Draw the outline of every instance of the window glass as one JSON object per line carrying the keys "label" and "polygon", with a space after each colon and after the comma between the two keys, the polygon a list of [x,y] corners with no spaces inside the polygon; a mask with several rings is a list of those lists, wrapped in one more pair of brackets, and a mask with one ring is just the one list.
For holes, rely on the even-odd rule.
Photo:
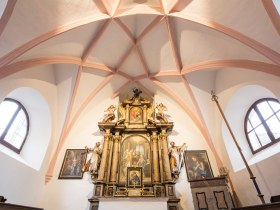
{"label": "window glass", "polygon": [[268,126],[272,133],[275,139],[279,138],[280,136],[280,132],[279,127],[280,129],[280,123],[277,117],[275,116],[272,117],[266,121]]}
{"label": "window glass", "polygon": [[253,129],[251,125],[250,120],[249,120],[247,124],[247,132],[249,132]]}
{"label": "window glass", "polygon": [[255,111],[256,110],[252,110],[249,116],[249,119],[251,123],[254,128],[261,124],[260,118],[259,117]]}
{"label": "window glass", "polygon": [[280,141],[280,105],[277,99],[269,98],[264,98],[266,99],[261,99],[255,102],[249,109],[245,118],[245,122],[246,136],[251,148],[253,153],[255,153],[279,141]]}
{"label": "window glass", "polygon": [[265,119],[267,119],[274,114],[271,108],[266,101],[263,102],[257,105],[258,108],[261,113],[262,117]]}
{"label": "window glass", "polygon": [[254,131],[249,133],[249,137],[251,141],[251,145],[253,148],[253,150],[256,150],[260,148],[261,146],[261,144],[260,144],[258,139]]}
{"label": "window glass", "polygon": [[1,115],[0,122],[0,143],[14,151],[19,153],[22,148],[28,133],[29,123],[27,112],[21,103],[13,99],[6,99],[1,103],[0,108],[0,117]]}
{"label": "window glass", "polygon": [[272,108],[274,112],[278,112],[280,110],[280,106],[278,102],[273,101],[269,101],[269,103]]}
{"label": "window glass", "polygon": [[263,125],[259,125],[261,126],[257,126],[259,127],[255,129],[255,131],[259,139],[262,146],[263,146],[271,142],[271,141]]}
{"label": "window glass", "polygon": [[1,137],[3,133],[8,124],[11,120],[13,116],[13,115],[16,111],[18,109],[18,105],[16,103],[9,101],[3,101],[0,105],[0,135]]}

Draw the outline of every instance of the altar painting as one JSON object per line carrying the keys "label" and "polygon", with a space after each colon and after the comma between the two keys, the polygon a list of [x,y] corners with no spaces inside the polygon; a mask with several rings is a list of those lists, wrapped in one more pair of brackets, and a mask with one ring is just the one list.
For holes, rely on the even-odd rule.
{"label": "altar painting", "polygon": [[121,145],[120,165],[119,172],[120,172],[119,181],[123,183],[126,182],[127,178],[127,167],[140,167],[142,168],[143,180],[145,182],[150,182],[151,180],[151,165],[150,161],[151,159],[150,142],[144,137],[140,135],[132,135],[126,138],[125,138]]}

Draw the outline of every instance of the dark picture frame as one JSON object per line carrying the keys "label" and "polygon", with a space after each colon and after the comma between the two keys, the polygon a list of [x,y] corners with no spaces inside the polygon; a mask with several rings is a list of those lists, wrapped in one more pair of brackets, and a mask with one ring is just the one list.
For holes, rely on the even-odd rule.
{"label": "dark picture frame", "polygon": [[136,188],[142,187],[143,179],[143,173],[142,169],[144,168],[140,167],[127,167],[127,187],[131,187]]}
{"label": "dark picture frame", "polygon": [[86,161],[87,155],[87,150],[85,149],[67,149],[65,154],[64,158],[59,175],[58,179],[82,179],[83,177],[83,173],[82,169]]}
{"label": "dark picture frame", "polygon": [[211,166],[208,158],[207,151],[205,150],[189,150],[185,151],[184,157],[186,169],[187,177],[188,177],[188,181],[197,180],[195,179],[214,178]]}

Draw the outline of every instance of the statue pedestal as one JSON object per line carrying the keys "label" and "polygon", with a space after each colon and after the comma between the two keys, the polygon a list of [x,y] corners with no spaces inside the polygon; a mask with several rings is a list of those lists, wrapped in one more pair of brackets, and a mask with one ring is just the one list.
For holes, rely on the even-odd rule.
{"label": "statue pedestal", "polygon": [[127,197],[125,198],[99,198],[99,206],[98,210],[101,210],[116,209],[117,206],[118,208],[119,209],[140,210],[167,210],[167,202],[169,198],[135,198]]}

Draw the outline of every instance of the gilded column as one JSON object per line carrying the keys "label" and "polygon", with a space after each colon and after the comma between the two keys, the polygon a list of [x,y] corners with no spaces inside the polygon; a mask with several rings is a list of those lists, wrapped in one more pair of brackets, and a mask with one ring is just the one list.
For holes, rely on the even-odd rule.
{"label": "gilded column", "polygon": [[114,137],[113,138],[114,143],[113,144],[113,152],[112,165],[110,177],[110,182],[116,182],[116,178],[118,167],[119,151],[119,143],[121,136],[120,138],[119,132],[116,132]]}
{"label": "gilded column", "polygon": [[165,182],[172,181],[170,166],[168,151],[167,134],[165,129],[162,129],[160,136],[162,143],[162,155],[163,167]]}
{"label": "gilded column", "polygon": [[100,167],[97,181],[102,182],[104,181],[105,175],[105,171],[106,167],[108,160],[107,162],[108,156],[108,151],[109,143],[111,136],[110,129],[106,129],[106,133],[104,134],[104,138],[103,149],[102,154]]}
{"label": "gilded column", "polygon": [[160,182],[159,166],[158,145],[158,137],[156,133],[157,132],[153,132],[151,136],[152,145],[153,153],[153,178],[155,183]]}

